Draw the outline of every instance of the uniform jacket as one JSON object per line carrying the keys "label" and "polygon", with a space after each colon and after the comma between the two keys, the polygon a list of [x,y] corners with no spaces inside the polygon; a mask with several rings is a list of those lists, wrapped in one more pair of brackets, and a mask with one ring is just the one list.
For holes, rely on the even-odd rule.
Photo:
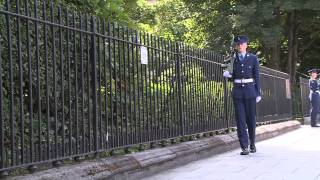
{"label": "uniform jacket", "polygon": [[246,53],[246,54],[243,61],[240,61],[239,57],[237,56],[234,62],[233,68],[232,77],[233,80],[238,79],[246,79],[253,78],[255,82],[249,83],[234,83],[233,90],[232,92],[233,98],[237,98],[241,99],[242,98],[246,99],[255,98],[258,96],[261,96],[260,75],[259,77],[259,64],[258,60],[256,56],[250,53]]}
{"label": "uniform jacket", "polygon": [[310,90],[312,90],[314,92],[318,90],[319,90],[319,85],[317,80],[311,80],[310,78],[309,82],[309,86]]}
{"label": "uniform jacket", "polygon": [[311,80],[310,78],[309,83],[309,90],[310,88],[309,99],[312,100],[313,100],[318,97],[320,92],[319,91],[319,85],[320,85],[318,81],[319,80]]}

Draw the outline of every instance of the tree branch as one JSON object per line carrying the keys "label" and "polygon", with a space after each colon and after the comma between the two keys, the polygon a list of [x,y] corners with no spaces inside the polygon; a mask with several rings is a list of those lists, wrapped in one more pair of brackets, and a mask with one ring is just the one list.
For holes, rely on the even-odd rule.
{"label": "tree branch", "polygon": [[301,54],[302,55],[306,49],[308,49],[313,43],[316,39],[314,38],[312,39],[310,40],[312,41],[308,41],[310,42],[306,45],[304,47],[298,54],[298,56],[299,58]]}

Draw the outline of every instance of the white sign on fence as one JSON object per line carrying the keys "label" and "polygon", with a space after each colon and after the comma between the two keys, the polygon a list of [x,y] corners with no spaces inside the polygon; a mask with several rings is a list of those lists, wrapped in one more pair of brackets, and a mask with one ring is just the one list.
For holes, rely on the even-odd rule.
{"label": "white sign on fence", "polygon": [[148,52],[147,47],[143,46],[140,47],[141,59],[141,64],[148,64]]}
{"label": "white sign on fence", "polygon": [[290,86],[290,80],[288,79],[285,80],[286,88],[286,97],[287,99],[291,99],[291,95]]}

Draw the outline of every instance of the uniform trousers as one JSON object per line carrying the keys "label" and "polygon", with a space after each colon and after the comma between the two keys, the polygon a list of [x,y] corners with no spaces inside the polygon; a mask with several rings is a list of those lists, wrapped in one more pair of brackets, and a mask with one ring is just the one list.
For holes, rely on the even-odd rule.
{"label": "uniform trousers", "polygon": [[[241,148],[243,149],[248,148],[249,142],[250,139],[250,145],[254,145],[255,143],[255,139],[256,119],[256,99],[254,98],[247,99],[243,98],[233,98],[234,105],[235,111],[235,116],[237,127],[237,133]],[[249,133],[249,138],[248,140],[248,135]],[[247,131],[248,128],[248,132]]]}
{"label": "uniform trousers", "polygon": [[320,98],[319,93],[315,92],[312,93],[311,104],[311,126],[315,126],[317,122],[316,121],[317,116],[320,106]]}

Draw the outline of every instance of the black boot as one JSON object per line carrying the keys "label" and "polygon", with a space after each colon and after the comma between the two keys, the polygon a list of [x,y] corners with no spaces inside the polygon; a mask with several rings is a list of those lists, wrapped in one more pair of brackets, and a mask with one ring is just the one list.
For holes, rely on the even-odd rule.
{"label": "black boot", "polygon": [[250,145],[250,153],[255,153],[256,152],[256,148],[255,145]]}
{"label": "black boot", "polygon": [[248,148],[242,148],[241,150],[243,151],[239,153],[241,154],[239,155],[248,155],[249,153],[249,152]]}

